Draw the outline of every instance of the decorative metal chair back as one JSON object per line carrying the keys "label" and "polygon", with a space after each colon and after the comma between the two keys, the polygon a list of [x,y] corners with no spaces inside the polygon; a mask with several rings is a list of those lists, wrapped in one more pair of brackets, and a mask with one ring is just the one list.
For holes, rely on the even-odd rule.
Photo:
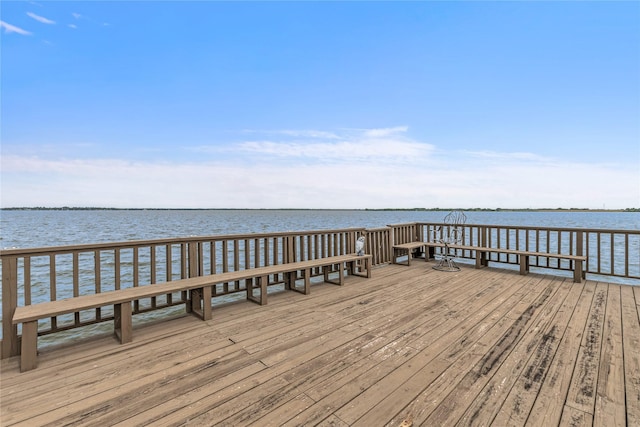
{"label": "decorative metal chair back", "polygon": [[460,245],[464,243],[464,225],[466,222],[466,215],[461,210],[455,210],[446,215],[444,219],[445,225],[436,229],[434,239],[444,245],[441,254],[440,259],[437,265],[432,268],[443,271],[460,271],[459,267],[455,262],[456,252],[455,248],[452,248],[448,245]]}

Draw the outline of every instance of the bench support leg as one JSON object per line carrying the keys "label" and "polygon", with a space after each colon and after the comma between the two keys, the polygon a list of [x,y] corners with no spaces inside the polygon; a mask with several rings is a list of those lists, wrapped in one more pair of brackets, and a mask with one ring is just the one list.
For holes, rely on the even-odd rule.
{"label": "bench support leg", "polygon": [[303,288],[299,289],[296,285],[296,276],[294,272],[290,282],[291,286],[287,289],[301,293],[305,295],[310,295],[310,286],[311,268],[306,268],[302,270],[301,269],[303,277]]}
{"label": "bench support leg", "polygon": [[[257,286],[260,288],[260,296],[256,297],[254,294],[255,287],[253,285],[253,280],[247,280],[247,300],[251,301],[260,305],[267,305],[267,288],[269,276],[266,276],[259,276],[255,278]],[[285,281],[288,280],[288,276],[289,275],[285,274]]]}
{"label": "bench support leg", "polygon": [[[411,258],[411,250],[407,250],[400,248],[394,248],[393,251],[393,262],[394,264],[398,264],[410,266]],[[398,262],[398,258],[404,255],[405,251],[407,254],[407,261],[406,263],[402,262]]]}
{"label": "bench support leg", "polygon": [[[324,281],[328,283],[340,286],[343,286],[344,282],[343,270],[344,268],[343,263],[338,263],[340,264],[336,264],[323,266],[323,269]],[[329,274],[333,265],[338,265],[338,279],[336,280],[329,279]]]}
{"label": "bench support leg", "polygon": [[247,279],[245,282],[246,292],[246,296],[247,300],[251,301],[255,301],[254,292],[253,279]]}
{"label": "bench support leg", "polygon": [[476,251],[475,262],[475,267],[476,269],[480,269],[484,267],[483,264],[484,252]]}
{"label": "bench support leg", "polygon": [[130,302],[125,302],[123,303],[114,305],[114,332],[121,344],[132,342],[132,311]]}
{"label": "bench support leg", "polygon": [[477,265],[481,266],[478,268],[487,267],[489,266],[489,252],[480,252],[480,255],[478,260],[476,260]]}
{"label": "bench support leg", "polygon": [[573,264],[574,270],[574,283],[581,283],[582,281],[583,276],[582,261],[573,261],[574,265]]}
{"label": "bench support leg", "polygon": [[353,271],[352,274],[353,275],[361,277],[371,278],[371,258],[367,257],[362,257],[364,258],[349,262],[351,266],[349,271]]}
{"label": "bench support leg", "polygon": [[20,371],[23,372],[37,368],[37,321],[32,321],[23,323],[22,328],[21,358],[20,365]]}
{"label": "bench support leg", "polygon": [[476,268],[481,268],[488,267],[489,263],[489,253],[487,252],[481,251],[477,251],[476,254]]}
{"label": "bench support leg", "polygon": [[522,275],[527,275],[529,271],[529,256],[527,255],[521,254],[519,255],[520,273]]}
{"label": "bench support leg", "polygon": [[308,268],[303,271],[304,285],[304,292],[302,292],[306,295],[310,295],[310,283],[311,269]]}
{"label": "bench support leg", "polygon": [[293,284],[294,287],[295,285],[295,280],[297,272],[293,271],[295,272],[290,272],[284,273],[284,281],[285,289],[287,290],[291,290]]}
{"label": "bench support leg", "polygon": [[212,286],[204,286],[206,287],[194,289],[190,291],[190,303],[186,305],[189,310],[186,311],[193,313],[198,316],[203,320],[211,320],[212,316],[212,307],[211,303],[212,293]]}
{"label": "bench support leg", "polygon": [[203,302],[202,309],[202,314],[203,320],[211,320],[212,316],[212,302],[211,304],[212,296],[212,286],[205,286],[202,291]]}
{"label": "bench support leg", "polygon": [[189,292],[189,300],[187,304],[187,313],[192,313],[204,320],[211,320],[211,286],[206,286],[202,288],[192,289]]}
{"label": "bench support leg", "polygon": [[259,303],[261,305],[266,305],[267,303],[267,292],[268,276],[261,276],[257,278],[261,293]]}

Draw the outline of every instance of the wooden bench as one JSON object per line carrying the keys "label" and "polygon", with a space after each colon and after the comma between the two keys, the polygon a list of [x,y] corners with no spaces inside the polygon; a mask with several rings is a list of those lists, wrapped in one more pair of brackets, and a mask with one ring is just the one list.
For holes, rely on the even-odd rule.
{"label": "wooden bench", "polygon": [[[481,268],[487,266],[489,261],[487,257],[487,253],[498,253],[513,254],[519,257],[520,274],[525,275],[529,273],[529,257],[541,257],[570,260],[573,273],[573,278],[575,283],[581,283],[584,274],[582,263],[586,261],[587,256],[553,253],[539,252],[500,248],[481,247],[477,246],[455,245],[448,245],[448,248],[456,250],[467,250],[476,252],[475,262],[476,268]],[[438,242],[425,242],[426,247],[445,247],[445,245]],[[425,258],[430,258],[428,253]]]}
{"label": "wooden bench", "polygon": [[[20,367],[21,372],[37,368],[37,354],[38,320],[89,309],[114,305],[114,332],[121,344],[132,342],[132,301],[176,292],[189,291],[187,310],[205,320],[210,320],[212,313],[212,285],[242,280],[248,280],[246,288],[247,299],[262,305],[267,304],[267,284],[270,275],[285,274],[285,289],[292,290],[305,294],[310,294],[310,286],[311,268],[322,268],[325,282],[343,286],[345,267],[349,274],[370,278],[372,255],[349,254],[324,258],[262,267],[197,277],[76,297],[19,307],[15,311],[12,318],[13,325],[22,324],[21,360]],[[333,265],[339,265],[338,279],[330,280],[329,275]],[[295,284],[299,270],[303,273],[304,285],[299,289]],[[254,290],[260,287],[260,296],[254,296]]]}
{"label": "wooden bench", "polygon": [[[424,250],[426,246],[426,242],[415,241],[402,244],[393,245],[393,264],[405,264],[397,261],[399,257],[407,255],[407,260],[406,265],[410,266],[410,264],[412,257],[412,252],[420,248]],[[429,257],[425,257],[425,261],[426,259]]]}

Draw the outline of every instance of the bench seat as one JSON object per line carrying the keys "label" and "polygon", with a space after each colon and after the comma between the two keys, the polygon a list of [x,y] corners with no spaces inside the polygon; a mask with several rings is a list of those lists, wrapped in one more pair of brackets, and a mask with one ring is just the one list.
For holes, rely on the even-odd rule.
{"label": "bench seat", "polygon": [[423,253],[426,246],[426,242],[415,241],[402,244],[397,244],[392,246],[393,250],[393,264],[404,264],[397,261],[398,258],[402,256],[407,255],[407,260],[406,265],[410,266],[412,256],[412,252],[422,247]]}
{"label": "bench seat", "polygon": [[[475,251],[476,255],[475,259],[476,263],[476,268],[481,268],[488,265],[487,253],[501,253],[517,255],[519,259],[520,274],[525,275],[529,272],[529,257],[542,257],[558,259],[563,259],[571,261],[572,268],[574,275],[574,282],[581,283],[584,273],[582,263],[586,261],[587,257],[582,255],[577,255],[553,253],[530,251],[526,251],[511,249],[461,245],[447,245],[449,249]],[[426,247],[445,247],[444,243],[434,242],[425,242]]]}
{"label": "bench seat", "polygon": [[[211,320],[212,304],[212,285],[241,280],[248,280],[246,287],[247,299],[262,305],[267,304],[267,292],[268,276],[278,274],[285,274],[285,288],[305,294],[310,294],[310,286],[311,268],[323,268],[324,281],[338,285],[344,285],[344,267],[348,269],[349,274],[370,278],[372,255],[347,254],[343,255],[221,273],[111,291],[90,295],[84,295],[60,300],[17,307],[12,318],[13,325],[22,324],[21,361],[20,368],[22,372],[37,368],[37,336],[38,320],[105,306],[114,305],[114,333],[121,343],[132,342],[132,314],[131,301],[177,292],[188,291],[187,311],[191,312],[205,320]],[[340,265],[338,279],[329,279],[330,266]],[[297,272],[303,273],[304,284],[301,289],[296,286]],[[260,287],[260,296],[254,296],[254,290]]]}

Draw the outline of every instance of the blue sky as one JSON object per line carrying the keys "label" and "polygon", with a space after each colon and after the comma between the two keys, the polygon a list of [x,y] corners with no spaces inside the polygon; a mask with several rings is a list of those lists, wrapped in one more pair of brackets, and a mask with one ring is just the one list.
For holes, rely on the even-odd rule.
{"label": "blue sky", "polygon": [[640,2],[631,2],[123,2],[2,1],[1,6],[1,206],[78,206],[201,208],[401,208],[424,207],[543,208],[640,208]]}

